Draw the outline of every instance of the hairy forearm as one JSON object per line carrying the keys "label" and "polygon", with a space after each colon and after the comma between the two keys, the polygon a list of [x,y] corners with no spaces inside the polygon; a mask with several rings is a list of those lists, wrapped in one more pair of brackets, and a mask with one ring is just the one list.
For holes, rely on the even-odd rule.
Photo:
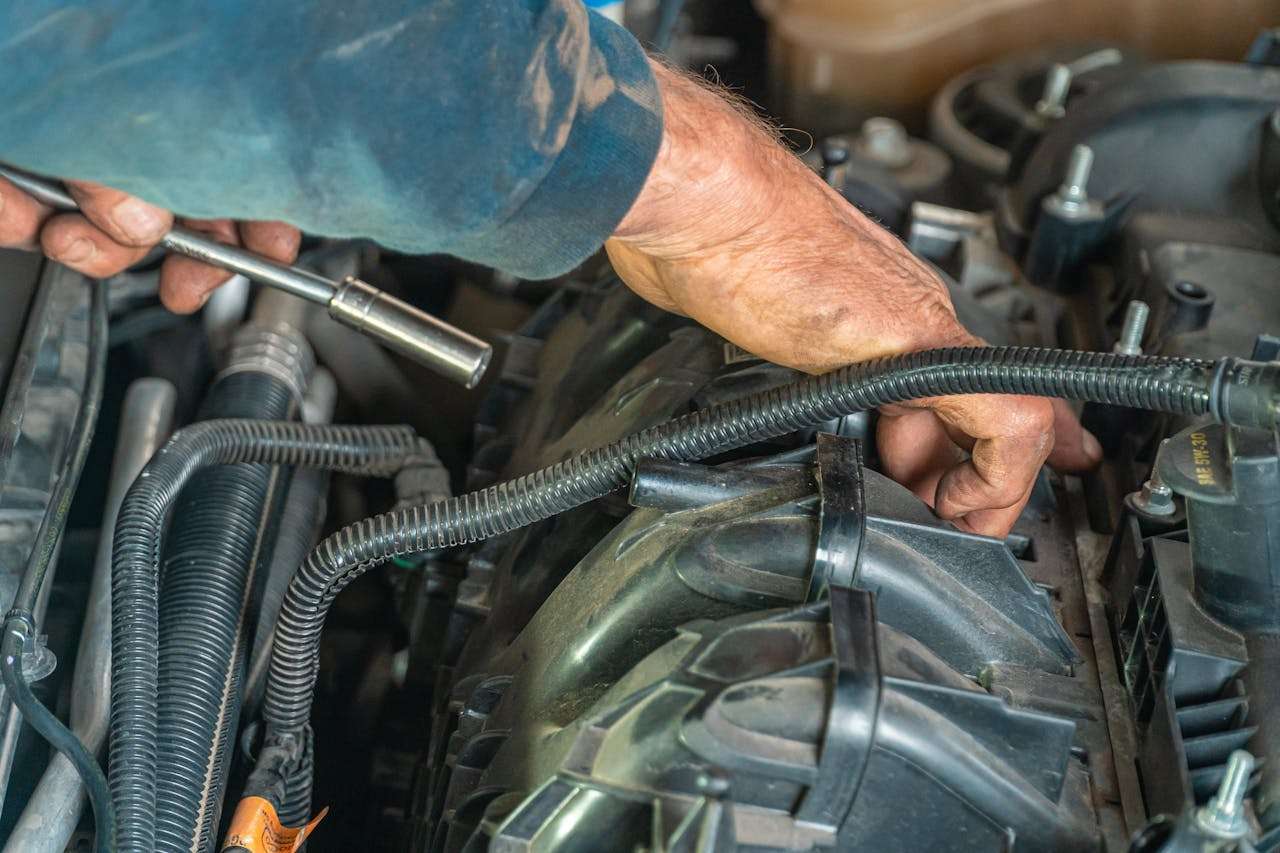
{"label": "hairy forearm", "polygon": [[764,226],[779,176],[805,170],[745,108],[683,72],[653,62],[664,110],[664,133],[657,159],[641,194],[613,236],[667,258],[700,252],[712,243],[729,248]]}
{"label": "hairy forearm", "polygon": [[775,362],[819,372],[849,361],[966,339],[963,330],[956,324],[948,296],[933,271],[909,253],[896,238],[858,212],[791,153],[747,110],[685,74],[655,65],[663,101],[665,129],[660,152],[643,191],[607,245],[611,259],[629,284],[649,300],[694,318],[751,351]]}

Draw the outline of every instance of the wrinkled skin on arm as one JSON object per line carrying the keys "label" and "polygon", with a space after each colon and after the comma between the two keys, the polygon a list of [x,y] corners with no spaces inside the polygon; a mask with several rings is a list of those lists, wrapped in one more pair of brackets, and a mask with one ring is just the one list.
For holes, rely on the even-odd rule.
{"label": "wrinkled skin on arm", "polygon": [[[817,374],[854,361],[933,347],[980,345],[957,321],[945,287],[929,267],[909,253],[895,237],[866,219],[786,150],[748,114],[699,82],[655,64],[666,119],[661,149],[644,189],[606,247],[617,272],[638,294],[661,307],[687,315],[749,351],[777,363]],[[1007,534],[1027,500],[1044,461],[1069,471],[1097,463],[1102,451],[1061,401],[1005,396],[938,397],[883,409],[877,439],[886,471],[963,529],[995,536]],[[113,189],[84,182],[68,184],[84,212],[56,214],[0,179],[0,246],[36,249],[92,277],[107,277],[139,261],[174,223],[171,213]],[[294,260],[300,232],[285,223],[184,220],[182,224],[281,261]],[[230,274],[184,257],[168,256],[161,271],[161,298],[175,312],[194,312]]]}

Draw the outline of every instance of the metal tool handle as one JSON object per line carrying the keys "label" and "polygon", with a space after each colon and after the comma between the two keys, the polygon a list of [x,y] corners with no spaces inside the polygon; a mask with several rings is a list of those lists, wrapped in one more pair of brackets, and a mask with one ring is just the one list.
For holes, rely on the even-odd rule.
{"label": "metal tool handle", "polygon": [[[279,263],[250,251],[220,243],[194,231],[176,225],[159,243],[165,249],[243,275],[252,280],[326,306],[332,318],[378,340],[386,346],[471,389],[481,380],[491,358],[491,345],[408,304],[353,278],[339,284],[307,270]],[[79,210],[76,200],[59,183],[0,165],[0,176],[43,203],[60,210]]]}

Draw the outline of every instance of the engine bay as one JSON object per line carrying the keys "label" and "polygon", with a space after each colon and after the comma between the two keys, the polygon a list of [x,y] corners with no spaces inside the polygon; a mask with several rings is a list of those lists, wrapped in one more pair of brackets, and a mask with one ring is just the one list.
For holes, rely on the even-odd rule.
{"label": "engine bay", "polygon": [[[1267,34],[1245,62],[1151,61],[1116,45],[1090,44],[1017,54],[957,75],[936,92],[919,129],[882,115],[817,140],[802,156],[828,183],[938,269],[964,326],[1012,359],[1007,373],[1032,386],[1052,368],[1091,395],[1103,384],[1074,353],[1109,353],[1115,400],[1076,405],[1106,460],[1081,477],[1043,470],[1025,512],[1005,541],[961,531],[880,470],[874,405],[771,434],[744,426],[741,441],[692,455],[638,455],[621,488],[539,518],[532,508],[601,476],[574,454],[647,436],[679,440],[664,424],[760,399],[781,408],[801,378],[637,297],[598,259],[561,280],[530,283],[444,259],[401,257],[361,242],[307,239],[301,263],[328,277],[367,280],[496,343],[487,380],[473,393],[448,387],[300,300],[235,282],[192,318],[171,315],[157,303],[155,259],[99,286],[29,253],[0,253],[9,311],[0,316],[0,590],[12,602],[76,454],[76,422],[97,417],[37,614],[38,636],[21,655],[31,688],[94,751],[155,764],[155,849],[241,850],[235,831],[250,798],[268,799],[311,850],[801,850],[1280,850],[1280,453],[1276,432],[1235,413],[1277,407],[1254,393],[1280,358],[1280,53]],[[6,693],[0,759],[6,851],[88,849],[94,826],[73,766],[29,729]],[[116,701],[148,665],[159,690],[152,716]],[[1212,372],[1209,398],[1153,388],[1192,368]],[[479,521],[432,514],[452,496]],[[132,572],[131,554],[158,567],[158,584]],[[112,643],[151,661],[123,667]],[[565,471],[563,487],[531,473]],[[95,400],[95,364],[109,380]],[[1149,363],[1152,379],[1122,371]]]}

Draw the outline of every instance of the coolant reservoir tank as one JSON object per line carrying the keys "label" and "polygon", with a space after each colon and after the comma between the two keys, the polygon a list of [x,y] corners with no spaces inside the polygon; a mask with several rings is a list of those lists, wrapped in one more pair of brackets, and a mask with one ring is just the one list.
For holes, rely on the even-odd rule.
{"label": "coolant reservoir tank", "polygon": [[1160,470],[1166,484],[1185,498],[1196,598],[1206,611],[1230,627],[1244,631],[1280,629],[1280,450],[1274,433],[1212,424],[1188,428],[1168,441],[1160,453]]}
{"label": "coolant reservoir tank", "polygon": [[772,73],[777,90],[773,102],[787,121],[819,134],[838,132],[874,115],[892,116],[919,130],[928,99],[951,77],[970,68],[1015,53],[1061,43],[1106,40],[1153,59],[1206,58],[1239,61],[1260,29],[1273,24],[1280,13],[1279,0],[1050,0],[755,0],[756,6],[769,23]]}

